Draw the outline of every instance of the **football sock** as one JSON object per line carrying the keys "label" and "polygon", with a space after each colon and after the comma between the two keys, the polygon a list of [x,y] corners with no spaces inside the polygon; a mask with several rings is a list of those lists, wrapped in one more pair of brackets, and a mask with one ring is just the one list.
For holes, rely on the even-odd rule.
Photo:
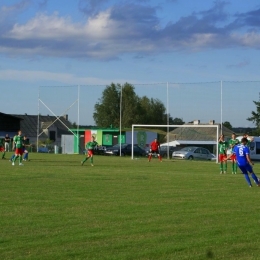
{"label": "football sock", "polygon": [[93,164],[93,157],[90,158],[90,163]]}
{"label": "football sock", "polygon": [[234,171],[236,174],[238,166],[236,162],[234,165]]}
{"label": "football sock", "polygon": [[22,159],[27,160],[28,158],[28,153],[25,153],[24,158]]}
{"label": "football sock", "polygon": [[224,170],[226,173],[227,169],[227,163],[224,163]]}
{"label": "football sock", "polygon": [[161,162],[162,158],[159,154],[158,158]]}
{"label": "football sock", "polygon": [[13,154],[10,159],[12,162],[15,156],[14,154]]}
{"label": "football sock", "polygon": [[5,152],[3,152],[2,156],[2,160],[5,156]]}
{"label": "football sock", "polygon": [[82,161],[83,163],[87,161],[88,159],[88,157],[84,157],[86,158]]}
{"label": "football sock", "polygon": [[249,186],[251,186],[251,182],[249,177],[248,174],[244,174],[246,180]]}
{"label": "football sock", "polygon": [[252,173],[251,176],[257,185],[259,184],[259,183],[258,179],[254,173]]}
{"label": "football sock", "polygon": [[220,171],[223,171],[223,164],[224,163],[220,162]]}
{"label": "football sock", "polygon": [[22,156],[19,156],[19,163],[22,163]]}
{"label": "football sock", "polygon": [[18,156],[15,155],[13,159],[13,162],[15,162],[18,157]]}

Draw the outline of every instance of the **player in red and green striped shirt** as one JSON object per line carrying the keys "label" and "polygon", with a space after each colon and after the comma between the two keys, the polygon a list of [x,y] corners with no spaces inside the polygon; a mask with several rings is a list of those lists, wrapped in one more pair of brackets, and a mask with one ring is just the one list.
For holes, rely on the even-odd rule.
{"label": "player in red and green striped shirt", "polygon": [[14,137],[13,141],[14,141],[16,148],[15,152],[15,156],[12,161],[12,164],[14,167],[16,159],[19,157],[19,166],[23,166],[22,162],[23,148],[23,141],[22,132],[20,129],[18,132],[18,135]]}
{"label": "player in red and green striped shirt", "polygon": [[232,162],[232,174],[236,174],[237,172],[237,166],[236,155],[237,154],[233,153],[235,145],[239,144],[239,140],[237,139],[236,138],[236,134],[234,133],[232,133],[232,137],[229,141],[229,146],[232,156],[230,158]]}
{"label": "player in red and green striped shirt", "polygon": [[86,158],[82,161],[81,162],[82,167],[85,161],[86,162],[90,157],[90,160],[91,166],[95,166],[93,164],[93,149],[97,146],[99,146],[97,142],[96,143],[95,138],[96,137],[92,136],[91,141],[86,144],[86,148],[88,151],[87,157],[84,157]]}
{"label": "player in red and green striped shirt", "polygon": [[227,163],[226,159],[227,157],[228,141],[227,143],[224,139],[224,135],[222,134],[219,139],[219,153],[220,169],[220,174],[222,174],[224,169],[224,174],[226,174],[227,170]]}

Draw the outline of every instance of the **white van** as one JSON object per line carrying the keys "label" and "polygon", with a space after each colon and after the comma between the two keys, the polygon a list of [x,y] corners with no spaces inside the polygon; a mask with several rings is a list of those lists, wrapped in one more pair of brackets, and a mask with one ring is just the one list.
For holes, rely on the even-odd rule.
{"label": "white van", "polygon": [[[253,137],[253,141],[250,142],[250,158],[253,160],[260,160],[260,137]],[[238,136],[237,138],[240,142],[243,137],[244,136]]]}

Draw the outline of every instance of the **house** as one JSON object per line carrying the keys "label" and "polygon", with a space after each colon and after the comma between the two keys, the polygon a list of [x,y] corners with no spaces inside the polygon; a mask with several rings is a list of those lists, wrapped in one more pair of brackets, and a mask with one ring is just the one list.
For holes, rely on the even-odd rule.
{"label": "house", "polygon": [[24,114],[26,115],[19,115],[17,114],[12,116],[20,120],[20,129],[23,134],[27,136],[32,144],[36,144],[37,140],[37,136],[40,141],[44,141],[47,139],[53,140],[52,145],[61,146],[61,135],[72,135],[72,133],[67,129],[72,128],[72,124],[68,120],[68,116],[66,115],[59,117],[59,121],[56,116],[30,115]]}
{"label": "house", "polygon": [[20,128],[21,123],[22,119],[18,117],[0,112],[0,139],[2,139],[8,134],[10,138],[14,138],[12,137],[17,134],[17,132]]}
{"label": "house", "polygon": [[[206,124],[201,123],[199,119],[192,122],[194,123],[184,124],[189,126],[194,125],[194,127],[179,127],[170,132],[169,133],[169,143],[166,143],[172,146],[177,146],[181,149],[182,147],[189,146],[197,146],[206,148],[212,152],[212,153],[216,153],[217,135],[217,126],[219,130],[219,135],[222,131],[227,141],[231,138],[233,131],[218,123],[213,120],[209,121],[210,122]],[[204,127],[208,125],[216,125],[216,127]],[[198,127],[201,125],[203,127]]]}

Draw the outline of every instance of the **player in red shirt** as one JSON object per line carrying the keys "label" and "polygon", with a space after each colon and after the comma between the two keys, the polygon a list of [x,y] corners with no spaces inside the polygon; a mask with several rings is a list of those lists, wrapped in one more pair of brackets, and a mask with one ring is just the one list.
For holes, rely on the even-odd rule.
{"label": "player in red shirt", "polygon": [[148,159],[149,163],[152,157],[152,154],[155,153],[158,155],[158,159],[159,159],[161,163],[162,161],[162,159],[159,152],[160,144],[157,140],[156,137],[153,142],[150,145],[150,150],[149,154]]}

